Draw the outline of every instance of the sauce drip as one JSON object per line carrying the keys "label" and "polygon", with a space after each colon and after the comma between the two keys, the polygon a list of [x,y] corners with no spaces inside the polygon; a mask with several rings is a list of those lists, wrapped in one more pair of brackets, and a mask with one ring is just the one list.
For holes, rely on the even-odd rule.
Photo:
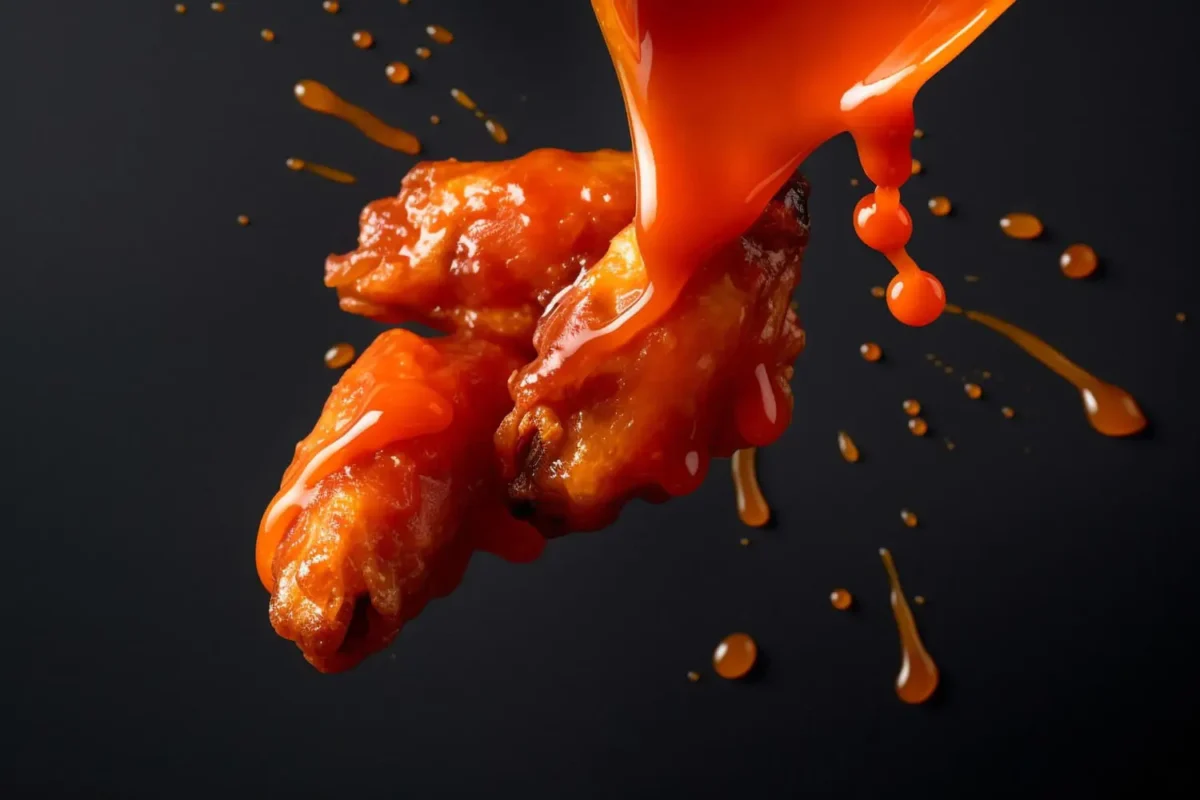
{"label": "sauce drip", "polygon": [[944,196],[934,196],[928,202],[928,208],[933,216],[942,217],[949,215],[952,210],[952,205],[950,199]]}
{"label": "sauce drip", "polygon": [[910,608],[904,596],[897,571],[890,551],[882,547],[879,552],[888,576],[890,588],[890,603],[896,620],[901,648],[901,664],[895,685],[897,694],[903,702],[913,704],[922,703],[935,693],[939,680],[939,670],[923,644]]}
{"label": "sauce drip", "polygon": [[924,419],[918,416],[909,419],[907,425],[911,433],[915,436],[924,436],[928,430],[928,425]]}
{"label": "sauce drip", "polygon": [[353,361],[356,356],[356,352],[354,347],[347,343],[338,343],[329,348],[324,355],[324,360],[325,366],[331,369],[338,369],[347,366]]}
{"label": "sauce drip", "polygon": [[714,669],[719,676],[728,679],[738,679],[743,677],[751,671],[757,659],[757,646],[753,639],[745,633],[733,633],[723,639],[714,650],[712,659]]}
{"label": "sauce drip", "polygon": [[250,219],[246,214],[242,214],[237,216],[236,220],[239,225],[244,227],[250,225]]}
{"label": "sauce drip", "polygon": [[432,40],[443,45],[453,42],[454,38],[452,33],[444,27],[439,25],[428,25],[425,30]]}
{"label": "sauce drip", "polygon": [[288,168],[293,171],[305,171],[338,183],[347,184],[352,184],[356,182],[355,176],[343,171],[323,165],[311,163],[297,158],[290,158],[285,162]]}
{"label": "sauce drip", "polygon": [[907,509],[902,509],[900,512],[900,517],[903,523],[908,527],[916,527],[919,521],[916,514]]}
{"label": "sauce drip", "polygon": [[1060,256],[1059,263],[1061,271],[1067,278],[1080,279],[1091,276],[1096,270],[1098,266],[1098,258],[1093,248],[1085,244],[1073,244],[1066,248]]}
{"label": "sauce drip", "polygon": [[353,125],[369,138],[382,145],[412,155],[420,153],[420,144],[417,138],[406,131],[388,125],[362,108],[352,105],[344,100],[323,84],[310,80],[302,80],[295,85],[294,93],[298,101],[307,108],[339,118]]}
{"label": "sauce drip", "polygon": [[878,362],[882,356],[882,350],[880,346],[873,342],[869,342],[860,345],[859,352],[863,359],[869,362]]}
{"label": "sauce drip", "polygon": [[476,102],[468,95],[460,89],[452,88],[450,91],[452,98],[460,105],[470,110],[475,110],[477,106]]}
{"label": "sauce drip", "polygon": [[432,53],[430,49],[426,47],[422,46],[416,48],[415,53],[418,57],[424,60],[430,58]]}
{"label": "sauce drip", "polygon": [[837,588],[830,593],[830,602],[834,609],[841,611],[848,610],[853,604],[853,596],[847,589]]}
{"label": "sauce drip", "polygon": [[860,457],[859,451],[855,443],[848,433],[844,431],[839,431],[837,435],[837,441],[839,450],[843,458],[850,463],[856,463]]}
{"label": "sauce drip", "polygon": [[363,30],[359,30],[352,33],[352,41],[354,45],[360,49],[370,49],[374,44],[374,40],[373,36],[370,32]]}
{"label": "sauce drip", "polygon": [[739,518],[745,524],[752,527],[760,527],[766,524],[770,517],[770,509],[758,483],[755,464],[756,448],[746,448],[735,451],[731,459],[731,466]]}
{"label": "sauce drip", "polygon": [[398,61],[388,64],[385,69],[385,73],[389,81],[394,84],[403,84],[408,82],[411,76],[411,69],[403,62]]}
{"label": "sauce drip", "polygon": [[920,414],[921,410],[921,403],[915,399],[907,399],[903,401],[902,406],[903,411],[908,415],[914,417]]}
{"label": "sauce drip", "polygon": [[999,223],[1002,230],[1006,235],[1016,239],[1029,240],[1037,238],[1043,231],[1043,224],[1037,217],[1031,214],[1020,212],[1015,212],[1003,216]]}
{"label": "sauce drip", "polygon": [[1079,367],[1064,355],[1036,336],[1012,324],[985,313],[965,309],[949,304],[947,310],[988,327],[1008,338],[1036,359],[1072,384],[1079,390],[1088,421],[1099,433],[1109,436],[1125,436],[1138,433],[1146,427],[1147,420],[1134,399],[1126,390],[1103,381]]}
{"label": "sauce drip", "polygon": [[488,119],[485,123],[485,127],[493,139],[496,143],[505,144],[508,140],[508,134],[505,128],[499,122],[494,119]]}
{"label": "sauce drip", "polygon": [[968,382],[964,384],[964,391],[968,398],[975,400],[980,399],[983,393],[982,388],[977,384]]}

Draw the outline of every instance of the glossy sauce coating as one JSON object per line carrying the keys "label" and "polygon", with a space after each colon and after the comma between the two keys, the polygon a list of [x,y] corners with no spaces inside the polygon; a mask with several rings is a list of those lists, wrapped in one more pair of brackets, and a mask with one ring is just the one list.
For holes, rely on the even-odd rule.
{"label": "glossy sauce coating", "polygon": [[757,658],[757,646],[754,640],[748,635],[744,633],[733,633],[723,639],[714,650],[712,661],[714,670],[720,677],[732,680],[741,678],[747,675],[754,666]]}
{"label": "glossy sauce coating", "polygon": [[420,144],[417,138],[408,132],[388,125],[362,108],[350,104],[330,90],[327,86],[311,80],[302,80],[295,85],[294,93],[298,101],[307,108],[339,118],[353,125],[369,138],[382,145],[412,155],[420,153]]}
{"label": "glossy sauce coating", "polygon": [[756,448],[746,448],[735,451],[731,459],[731,468],[736,498],[736,504],[739,517],[744,524],[753,527],[761,527],[770,520],[770,510],[757,479],[756,468]]}
{"label": "glossy sauce coating", "polygon": [[901,648],[901,664],[895,685],[896,692],[902,701],[912,704],[922,703],[932,696],[939,683],[939,670],[923,644],[910,608],[907,603],[891,553],[884,547],[879,552],[887,573],[890,587],[890,602],[897,625]]}
{"label": "glossy sauce coating", "polygon": [[1010,323],[985,313],[962,309],[957,306],[948,306],[946,310],[984,325],[1007,337],[1036,359],[1075,386],[1080,392],[1087,418],[1094,429],[1107,436],[1125,436],[1138,433],[1146,427],[1147,420],[1132,396],[1122,388],[1103,381],[1084,370],[1038,337]]}
{"label": "glossy sauce coating", "polygon": [[334,182],[345,184],[352,184],[356,182],[355,176],[343,171],[323,165],[309,162],[296,158],[290,158],[285,162],[288,168],[293,171],[305,171],[319,176]]}

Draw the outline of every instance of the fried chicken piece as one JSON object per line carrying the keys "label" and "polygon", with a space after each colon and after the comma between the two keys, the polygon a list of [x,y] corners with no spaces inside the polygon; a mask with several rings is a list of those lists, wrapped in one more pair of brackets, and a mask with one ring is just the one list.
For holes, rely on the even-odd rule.
{"label": "fried chicken piece", "polygon": [[513,160],[492,163],[428,162],[419,164],[405,176],[399,196],[374,201],[361,212],[359,246],[354,252],[326,259],[325,284],[337,289],[341,309],[388,322],[418,321],[445,331],[469,330],[480,336],[517,341],[527,349],[541,311],[557,292],[606,252],[611,237],[631,221],[635,208],[635,180],[631,154],[608,150],[582,154],[543,148]]}
{"label": "fried chicken piece", "polygon": [[582,339],[598,345],[596,336],[646,295],[647,279],[632,225],[615,237],[607,254],[564,292],[540,322],[535,340],[538,357],[509,380],[516,406],[497,430],[496,441],[515,510],[548,535],[600,528],[613,520],[625,502],[635,496],[658,502],[694,490],[703,479],[711,456],[730,456],[736,449],[773,442],[790,421],[792,398],[790,390],[791,363],[803,348],[804,335],[789,304],[808,239],[807,183],[798,173],[773,199],[749,231],[714,254],[698,269],[667,314],[612,349],[585,362],[572,356]]}
{"label": "fried chicken piece", "polygon": [[533,560],[545,542],[533,528],[510,517],[490,440],[496,425],[511,405],[504,382],[522,359],[500,345],[457,335],[429,340],[396,328],[381,334],[337,383],[313,431],[297,447],[294,459],[260,525],[256,557],[260,578],[271,593],[270,619],[278,634],[297,643],[307,659],[322,672],[342,671],[390,643],[405,622],[420,612],[429,599],[447,594],[456,587],[475,548],[487,550],[513,561]]}

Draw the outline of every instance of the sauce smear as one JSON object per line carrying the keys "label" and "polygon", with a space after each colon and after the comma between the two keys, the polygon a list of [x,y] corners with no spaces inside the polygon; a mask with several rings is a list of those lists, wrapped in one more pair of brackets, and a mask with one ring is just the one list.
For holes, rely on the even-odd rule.
{"label": "sauce smear", "polygon": [[756,448],[738,449],[731,458],[731,464],[738,514],[743,523],[752,527],[760,527],[766,524],[770,517],[770,509],[758,483],[755,464]]}
{"label": "sauce smear", "polygon": [[1126,390],[1101,380],[1083,369],[1038,337],[1010,323],[985,313],[965,309],[949,304],[946,310],[986,326],[1010,339],[1036,359],[1075,386],[1079,390],[1089,424],[1101,434],[1117,437],[1135,434],[1146,428],[1147,420],[1134,399]]}
{"label": "sauce smear", "polygon": [[414,156],[420,152],[420,144],[417,138],[406,131],[388,125],[367,111],[344,100],[323,84],[310,80],[303,80],[294,85],[294,93],[298,101],[307,108],[339,118],[353,125],[369,138],[382,145]]}
{"label": "sauce smear", "polygon": [[890,586],[890,602],[898,627],[902,659],[895,686],[897,694],[905,703],[918,704],[928,699],[936,690],[939,680],[939,670],[923,644],[910,608],[905,598],[891,553],[887,548],[881,548],[879,552],[887,572]]}
{"label": "sauce smear", "polygon": [[288,158],[286,164],[290,170],[308,172],[338,183],[347,184],[352,184],[356,182],[355,176],[343,171],[323,165],[309,162],[296,158]]}

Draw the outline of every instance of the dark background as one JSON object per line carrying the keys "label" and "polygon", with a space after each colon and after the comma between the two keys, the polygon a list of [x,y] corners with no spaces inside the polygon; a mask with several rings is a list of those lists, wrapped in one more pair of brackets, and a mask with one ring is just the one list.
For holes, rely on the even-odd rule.
{"label": "dark background", "polygon": [[[378,326],[341,313],[320,280],[324,254],[353,247],[361,205],[395,190],[413,159],[377,146],[343,123],[300,108],[290,86],[309,76],[422,137],[427,158],[501,159],[538,146],[628,146],[618,89],[586,1],[344,0],[341,15],[323,14],[318,0],[230,1],[224,15],[197,1],[180,17],[169,2],[23,1],[0,4],[4,390],[3,526],[2,789],[154,795],[257,791],[278,795],[613,797],[694,796],[1046,796],[1195,789],[1197,601],[1196,257],[1195,39],[1173,3],[1019,2],[920,95],[915,153],[927,169],[905,188],[919,225],[910,251],[945,281],[952,300],[1025,325],[1099,375],[1132,391],[1154,424],[1149,436],[1106,440],[1087,426],[1076,391],[997,334],[959,318],[906,330],[868,293],[891,269],[854,239],[850,223],[858,164],[845,137],[810,158],[814,234],[798,299],[811,344],[796,367],[797,420],[781,442],[760,454],[760,474],[779,524],[762,532],[738,524],[727,470],[718,463],[702,491],[664,506],[633,505],[610,531],[558,540],[530,567],[477,557],[457,594],[430,607],[388,652],[339,677],[321,676],[270,629],[252,557],[257,520],[335,378],[320,358],[333,341],[368,345]],[[945,678],[935,702],[907,708],[893,694],[898,648],[877,547],[892,547],[924,634]],[[758,681],[730,684],[710,672],[712,646],[735,629],[753,634],[767,660]],[[1092,243],[1105,264],[1096,280],[1064,280],[1056,256],[1071,241]],[[458,85],[507,126],[512,142],[500,147],[447,93]],[[995,221],[1013,209],[1039,213],[1048,233],[1036,243],[1006,240]],[[361,179],[349,188],[286,170],[289,155],[347,169]],[[925,403],[931,435],[911,437],[899,404],[910,395]],[[834,438],[846,428],[864,451],[860,464],[841,462]],[[414,66],[411,85],[389,85],[382,67],[395,58]],[[826,596],[837,585],[856,593],[856,612],[833,612]],[[992,371],[983,401],[965,399],[962,378]],[[952,218],[930,218],[923,201],[943,192],[955,202]],[[452,46],[430,44],[422,27],[435,21],[455,32]],[[862,362],[856,347],[872,339],[886,350],[882,363]],[[375,50],[350,46],[354,28],[373,31]],[[956,367],[948,376],[925,360],[928,351]],[[902,506],[920,514],[916,530],[899,523]],[[427,63],[411,55],[423,43],[436,51]]]}

